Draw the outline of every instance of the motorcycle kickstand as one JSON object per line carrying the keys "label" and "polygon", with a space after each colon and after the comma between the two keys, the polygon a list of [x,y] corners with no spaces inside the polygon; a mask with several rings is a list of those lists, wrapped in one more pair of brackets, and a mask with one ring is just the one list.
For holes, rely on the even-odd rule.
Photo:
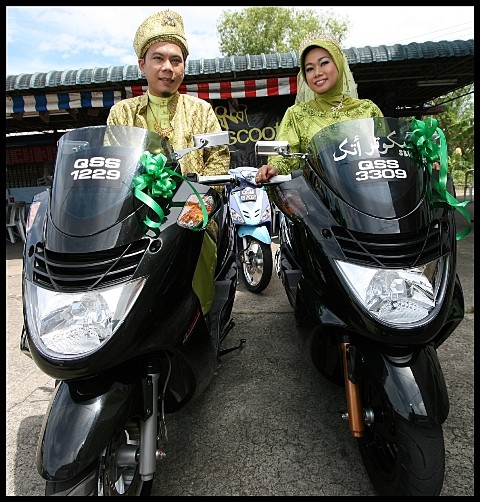
{"label": "motorcycle kickstand", "polygon": [[220,349],[219,353],[219,357],[220,357],[234,350],[240,349],[246,342],[246,339],[240,339],[240,343],[236,346],[224,349]]}
{"label": "motorcycle kickstand", "polygon": [[[246,342],[246,341],[247,340],[242,338],[237,346],[219,350],[219,357],[220,357],[234,350],[240,349]],[[229,331],[233,328],[235,324],[233,320],[231,319],[225,329],[221,338],[220,343],[224,340]]]}

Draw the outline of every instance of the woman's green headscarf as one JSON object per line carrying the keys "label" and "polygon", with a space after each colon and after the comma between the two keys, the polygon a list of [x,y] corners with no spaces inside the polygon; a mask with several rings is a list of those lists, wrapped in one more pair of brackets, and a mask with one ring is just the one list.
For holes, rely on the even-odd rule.
{"label": "woman's green headscarf", "polygon": [[[336,42],[326,38],[318,38],[309,41],[301,51],[300,56],[300,71],[298,76],[297,95],[296,102],[305,102],[315,99],[316,105],[319,109],[327,112],[338,106],[342,103],[342,108],[354,105],[354,99],[358,98],[356,85],[349,67],[347,58]],[[328,91],[324,93],[316,93],[310,89],[306,83],[305,64],[305,57],[310,50],[318,47],[325,49],[330,55],[339,72],[339,77],[335,85]]]}
{"label": "woman's green headscarf", "polygon": [[[370,117],[382,117],[383,115],[380,109],[370,99],[361,99],[357,97],[356,86],[345,55],[340,48],[339,44],[323,36],[314,35],[303,44],[300,53],[300,68],[298,79],[296,103],[287,109],[276,134],[276,140],[281,141],[287,141],[292,152],[306,152],[313,136],[321,129],[339,121]],[[307,52],[314,47],[320,47],[328,51],[339,72],[339,79],[330,90],[324,93],[316,93],[307,86],[304,76],[304,63]],[[280,156],[270,156],[267,161],[269,165],[275,166],[280,174],[287,174],[295,169],[299,169],[301,163],[298,158],[284,158]]]}

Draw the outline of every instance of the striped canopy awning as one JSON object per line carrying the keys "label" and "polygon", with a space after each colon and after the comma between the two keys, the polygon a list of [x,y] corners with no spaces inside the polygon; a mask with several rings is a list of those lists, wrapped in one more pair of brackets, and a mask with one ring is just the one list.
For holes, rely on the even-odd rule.
{"label": "striped canopy awning", "polygon": [[37,114],[41,112],[64,111],[81,108],[87,108],[110,107],[115,103],[121,99],[121,91],[110,91],[96,92],[82,91],[82,92],[38,94],[36,95],[15,95],[6,97],[6,112],[7,116],[13,113]]}
{"label": "striped canopy awning", "polygon": [[[47,94],[6,96],[6,114],[36,114],[42,112],[66,111],[81,108],[109,108],[122,99],[122,92],[118,90],[103,91],[60,92]],[[296,76],[286,77],[234,81],[192,84],[182,84],[178,91],[207,100],[245,98],[267,97],[296,94],[297,88]],[[126,98],[145,94],[147,86],[139,85],[125,87]]]}
{"label": "striped canopy awning", "polygon": [[[238,81],[233,81],[180,85],[179,92],[199,97],[199,98],[212,100],[219,99],[269,97],[274,96],[296,94],[297,88],[297,77],[290,77],[259,79],[255,79]],[[138,92],[138,87],[132,87],[132,94]],[[141,93],[146,92],[146,86],[141,86]]]}

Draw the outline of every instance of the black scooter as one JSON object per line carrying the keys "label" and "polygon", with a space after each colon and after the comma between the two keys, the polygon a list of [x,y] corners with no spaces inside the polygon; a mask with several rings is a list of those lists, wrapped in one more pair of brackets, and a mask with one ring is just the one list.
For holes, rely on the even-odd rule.
{"label": "black scooter", "polygon": [[[223,348],[222,343],[234,324],[231,314],[237,283],[234,235],[226,193],[211,187],[237,183],[232,175],[205,177],[180,175],[180,159],[191,150],[228,144],[228,132],[197,136],[194,147],[176,153],[159,135],[136,127],[97,126],[75,129],[63,135],[59,141],[52,189],[35,196],[29,213],[23,261],[23,300],[24,322],[21,347],[45,373],[54,378],[57,384],[44,420],[37,449],[37,469],[46,482],[45,495],[150,495],[152,482],[167,439],[166,416],[180,409],[204,390],[218,366],[219,356],[241,346],[244,340],[234,347]],[[216,238],[218,251],[213,307],[205,317],[191,284],[205,232]]]}
{"label": "black scooter", "polygon": [[271,187],[273,200],[282,213],[275,266],[294,312],[302,347],[321,374],[334,383],[346,387],[346,412],[342,415],[358,445],[367,472],[379,495],[440,495],[444,478],[445,454],[442,425],[449,414],[448,392],[436,350],[455,330],[464,317],[463,291],[456,270],[456,231],[452,187],[441,183],[447,170],[432,172],[431,165],[438,151],[438,140],[403,119],[377,118],[344,121],[323,129],[312,139],[308,152],[291,153],[286,142],[257,142],[257,155],[279,155],[300,160],[302,169],[291,174],[291,180]]}

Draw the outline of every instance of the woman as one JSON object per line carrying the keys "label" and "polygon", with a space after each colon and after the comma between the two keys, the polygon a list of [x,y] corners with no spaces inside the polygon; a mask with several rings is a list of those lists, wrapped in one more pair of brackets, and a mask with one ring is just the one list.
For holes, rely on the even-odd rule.
{"label": "woman", "polygon": [[[324,38],[319,38],[309,42],[301,52],[299,82],[297,97],[297,102],[286,110],[278,131],[276,141],[288,141],[291,152],[305,152],[312,137],[321,129],[334,123],[355,118],[382,117],[382,111],[370,100],[357,98],[356,85],[351,74],[346,57],[337,44],[331,40]],[[268,164],[260,167],[256,175],[256,183],[266,183],[273,176],[277,174],[287,174],[300,167],[298,159],[287,159],[280,156],[268,157]],[[305,91],[302,87],[302,78],[306,83],[308,87]]]}

